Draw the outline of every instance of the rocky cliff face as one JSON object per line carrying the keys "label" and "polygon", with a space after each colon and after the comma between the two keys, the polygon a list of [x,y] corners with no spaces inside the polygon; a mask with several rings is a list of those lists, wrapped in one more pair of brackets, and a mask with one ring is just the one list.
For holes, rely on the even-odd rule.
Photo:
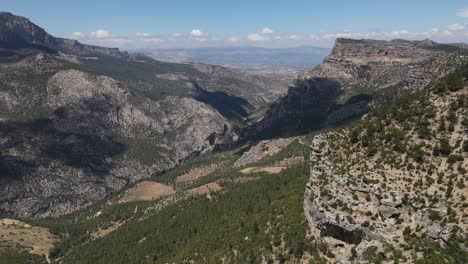
{"label": "rocky cliff face", "polygon": [[267,133],[272,130],[290,132],[310,128],[317,128],[330,124],[338,123],[349,118],[361,115],[369,110],[371,105],[384,100],[392,94],[396,94],[403,90],[420,88],[451,70],[467,61],[466,50],[458,45],[439,44],[429,41],[408,41],[400,40],[386,41],[337,39],[331,54],[319,65],[310,71],[299,75],[294,84],[289,90],[287,95],[279,99],[269,110],[263,118],[255,127],[256,133]]}
{"label": "rocky cliff face", "polygon": [[448,249],[439,255],[444,262],[464,262],[455,254],[445,252],[466,252],[467,226],[466,194],[468,190],[466,178],[468,154],[467,121],[468,85],[466,78],[468,71],[465,66],[465,70],[458,70],[433,86],[396,100],[393,104],[377,109],[350,127],[316,136],[311,145],[310,166],[310,180],[306,187],[304,201],[304,210],[312,235],[327,244],[338,263],[371,262],[377,259],[386,263],[400,262],[416,262],[420,258],[428,259],[432,257],[430,248],[443,252],[440,247]]}
{"label": "rocky cliff face", "polygon": [[50,52],[59,51],[79,55],[103,54],[108,55],[123,55],[126,53],[121,53],[117,48],[106,48],[83,44],[75,40],[57,38],[49,34],[42,28],[34,24],[26,18],[13,15],[10,13],[4,12],[0,12],[0,47],[5,48],[11,48],[15,49],[22,48],[38,48]]}
{"label": "rocky cliff face", "polygon": [[139,179],[147,178],[158,172],[173,167],[183,160],[219,145],[232,143],[236,138],[228,121],[215,109],[194,99],[170,96],[161,101],[155,101],[133,94],[125,84],[108,77],[84,71],[78,67],[53,55],[38,54],[15,63],[2,64],[0,94],[0,103],[2,110],[0,114],[0,195],[0,211],[2,215],[28,217],[54,216],[74,211],[100,199]]}

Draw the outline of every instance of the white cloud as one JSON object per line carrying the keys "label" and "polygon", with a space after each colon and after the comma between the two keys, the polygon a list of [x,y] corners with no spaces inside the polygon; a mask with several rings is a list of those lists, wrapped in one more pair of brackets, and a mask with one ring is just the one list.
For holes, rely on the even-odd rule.
{"label": "white cloud", "polygon": [[456,14],[458,14],[456,15],[460,17],[464,17],[468,18],[468,7],[466,8],[465,8],[458,10]]}
{"label": "white cloud", "polygon": [[147,33],[137,32],[136,35],[136,37],[142,38],[146,38],[151,37],[151,34]]}
{"label": "white cloud", "polygon": [[288,36],[288,39],[293,40],[298,40],[302,39],[300,36],[296,35],[292,35]]}
{"label": "white cloud", "polygon": [[102,29],[90,33],[74,32],[69,37],[78,40],[83,43],[111,47],[118,47],[124,49],[153,48],[169,48],[204,47],[209,46],[250,45],[254,42],[259,45],[266,47],[288,47],[304,45],[309,45],[325,47],[331,47],[336,38],[369,39],[379,39],[386,40],[397,39],[420,40],[428,38],[438,42],[466,42],[468,35],[468,22],[461,22],[455,24],[433,28],[429,28],[425,31],[411,31],[407,29],[383,31],[353,32],[350,30],[344,30],[337,32],[331,32],[323,31],[313,34],[283,33],[263,34],[263,32],[255,32],[242,37],[234,35],[211,34],[207,34],[198,29],[193,29],[189,35],[185,34],[153,35],[142,32],[138,32],[131,36],[118,35]]}
{"label": "white cloud", "polygon": [[190,31],[190,36],[193,37],[198,38],[203,36],[205,34],[199,29],[192,29],[191,33]]}
{"label": "white cloud", "polygon": [[71,39],[81,39],[85,38],[85,34],[84,34],[81,32],[74,32],[68,37]]}
{"label": "white cloud", "polygon": [[457,24],[453,24],[448,26],[448,30],[453,31],[459,31],[464,29],[466,27],[463,25]]}
{"label": "white cloud", "polygon": [[253,41],[265,41],[266,39],[266,38],[256,33],[251,33],[253,34],[249,34],[247,37],[248,40]]}
{"label": "white cloud", "polygon": [[268,27],[264,27],[266,28],[263,28],[261,32],[263,33],[261,34],[272,34],[275,32],[273,30]]}
{"label": "white cloud", "polygon": [[110,32],[102,29],[99,29],[94,32],[91,32],[91,36],[94,38],[102,39],[103,38],[109,38],[110,36]]}

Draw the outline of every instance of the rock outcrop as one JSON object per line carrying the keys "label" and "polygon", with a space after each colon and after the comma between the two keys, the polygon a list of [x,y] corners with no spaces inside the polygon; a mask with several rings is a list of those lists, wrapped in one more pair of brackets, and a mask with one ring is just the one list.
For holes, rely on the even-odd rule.
{"label": "rock outcrop", "polygon": [[[374,111],[348,127],[316,136],[311,144],[310,167],[310,180],[306,186],[304,198],[304,210],[312,236],[324,242],[333,253],[338,263],[364,262],[376,258],[390,262],[399,258],[406,262],[412,254],[412,263],[422,256],[427,259],[430,254],[421,251],[425,248],[450,247],[454,251],[466,251],[464,244],[468,236],[465,196],[468,191],[466,183],[466,173],[468,166],[468,145],[461,142],[467,142],[467,121],[468,83],[466,79],[468,68],[464,66],[433,84],[416,93],[410,94]],[[452,256],[446,254],[444,258],[448,261]]]}
{"label": "rock outcrop", "polygon": [[235,162],[233,166],[237,168],[256,162],[266,157],[271,156],[277,153],[286,147],[295,140],[292,138],[280,138],[278,139],[268,140],[264,140],[253,146],[247,151],[243,153],[243,155]]}
{"label": "rock outcrop", "polygon": [[[394,238],[392,234],[388,235],[370,230],[369,222],[363,225],[368,217],[360,218],[346,211],[346,208],[352,208],[356,207],[362,210],[368,209],[374,214],[378,214],[379,210],[383,209],[378,202],[372,201],[361,202],[354,200],[349,193],[356,191],[366,194],[370,193],[370,190],[357,187],[354,191],[352,186],[348,186],[349,176],[334,177],[328,179],[329,175],[333,173],[333,165],[327,156],[331,154],[328,145],[328,134],[322,134],[315,137],[312,143],[310,160],[311,164],[311,173],[310,180],[306,187],[304,201],[304,208],[306,217],[312,234],[327,244],[336,257],[337,262],[347,262],[352,258],[351,248],[355,247],[360,248],[359,252],[363,253],[370,243],[379,243],[380,248],[382,243],[388,243]],[[402,213],[394,207],[388,207],[388,210],[397,210],[389,216],[398,216]],[[340,207],[346,207],[344,210]]]}
{"label": "rock outcrop", "polygon": [[310,71],[299,75],[292,87],[288,89],[288,94],[272,105],[265,115],[254,127],[255,133],[271,134],[271,130],[286,134],[293,134],[306,129],[316,129],[327,125],[339,123],[347,119],[359,116],[369,111],[372,105],[380,103],[406,89],[418,89],[423,87],[427,84],[467,61],[466,55],[460,55],[468,50],[458,45],[452,44],[441,44],[425,41],[408,41],[398,40],[388,41],[337,39],[330,55],[319,65]]}

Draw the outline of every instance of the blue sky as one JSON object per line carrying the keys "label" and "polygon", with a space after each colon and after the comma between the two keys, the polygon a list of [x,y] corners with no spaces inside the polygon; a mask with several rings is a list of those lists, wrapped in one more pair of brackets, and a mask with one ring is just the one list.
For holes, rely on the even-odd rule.
{"label": "blue sky", "polygon": [[29,18],[55,36],[76,38],[84,42],[126,48],[215,46],[222,45],[288,46],[303,45],[330,46],[335,37],[404,38],[420,39],[428,37],[441,41],[461,41],[468,42],[468,1],[454,0],[436,1],[404,0],[383,1],[357,0],[330,0],[326,1],[286,0],[277,1],[271,0],[184,0],[122,1],[96,0],[92,1],[24,0],[7,0],[0,4],[0,9]]}

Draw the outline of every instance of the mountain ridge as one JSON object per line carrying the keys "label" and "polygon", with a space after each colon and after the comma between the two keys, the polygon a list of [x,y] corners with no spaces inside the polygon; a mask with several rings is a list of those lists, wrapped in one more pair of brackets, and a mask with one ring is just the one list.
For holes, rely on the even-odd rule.
{"label": "mountain ridge", "polygon": [[15,16],[9,13],[0,13],[1,50],[6,52],[0,53],[0,110],[0,176],[1,186],[0,211],[2,215],[12,217],[32,217],[37,218],[60,215],[78,210],[106,197],[133,183],[170,169],[192,157],[217,148],[223,148],[237,140],[237,126],[242,125],[248,112],[274,99],[282,84],[262,76],[242,74],[234,70],[214,65],[164,63],[136,54],[127,54],[118,50],[85,45],[75,41],[56,38],[25,18]]}
{"label": "mountain ridge", "polygon": [[330,55],[325,58],[323,62],[310,70],[300,74],[289,89],[287,95],[277,100],[270,108],[262,119],[252,126],[253,134],[258,133],[268,135],[270,131],[275,130],[284,135],[296,131],[305,131],[339,123],[351,118],[360,116],[368,111],[372,105],[387,100],[401,91],[417,89],[425,86],[431,81],[443,76],[455,68],[466,63],[468,50],[457,44],[432,44],[429,49],[425,43],[422,48],[417,45],[428,41],[405,41],[397,40],[391,41],[375,40],[337,39]]}
{"label": "mountain ridge", "polygon": [[72,53],[75,55],[91,55],[95,53],[118,56],[127,55],[127,52],[120,52],[118,48],[107,48],[84,44],[74,40],[62,38],[57,38],[49,34],[42,28],[33,23],[28,18],[17,16],[7,12],[0,12],[0,47],[9,48],[13,47],[14,48],[22,47],[26,48],[30,47],[34,48],[38,48],[48,52],[52,52],[56,50],[67,53]]}

